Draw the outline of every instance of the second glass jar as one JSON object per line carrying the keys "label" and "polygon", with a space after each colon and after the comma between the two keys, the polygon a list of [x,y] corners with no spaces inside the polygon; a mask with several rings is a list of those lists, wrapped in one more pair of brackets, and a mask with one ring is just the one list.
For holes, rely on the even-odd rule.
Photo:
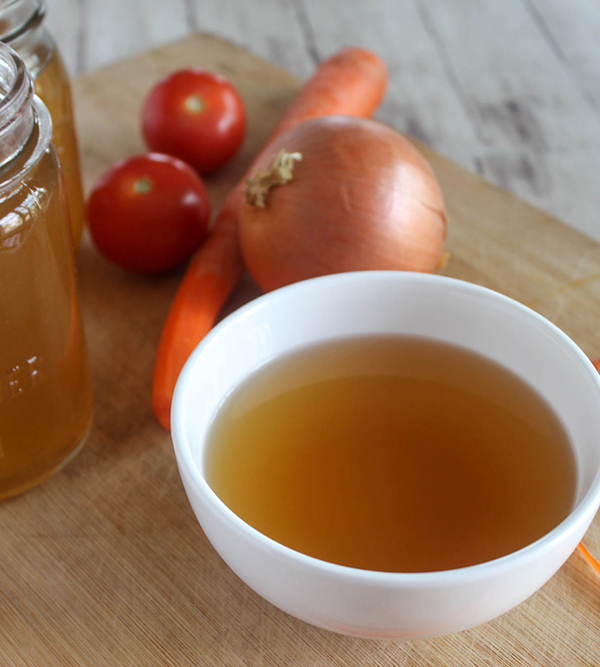
{"label": "second glass jar", "polygon": [[43,100],[51,115],[54,127],[52,140],[60,160],[64,178],[74,244],[78,248],[83,229],[85,214],[78,148],[77,143],[69,78],[54,40],[43,25],[45,14],[45,3],[41,0],[0,0],[0,40],[12,47],[24,61],[33,79],[36,94]]}

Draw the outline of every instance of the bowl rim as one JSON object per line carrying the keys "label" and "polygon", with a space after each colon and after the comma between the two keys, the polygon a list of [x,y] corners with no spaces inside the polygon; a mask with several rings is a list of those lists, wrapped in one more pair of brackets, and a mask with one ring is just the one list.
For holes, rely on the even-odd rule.
{"label": "bowl rim", "polygon": [[179,376],[173,398],[171,416],[173,445],[180,474],[217,513],[237,532],[258,545],[287,559],[326,575],[356,582],[387,586],[417,587],[421,588],[443,584],[452,585],[480,580],[525,565],[558,547],[581,529],[581,524],[591,523],[600,503],[600,465],[585,494],[561,523],[540,538],[519,550],[498,558],[474,565],[447,570],[419,572],[395,572],[370,570],[337,564],[304,554],[280,543],[257,530],[234,513],[214,492],[199,469],[194,458],[186,427],[185,407],[187,390],[199,359],[207,348],[227,328],[235,325],[273,301],[293,299],[296,293],[312,288],[316,284],[322,285],[358,281],[386,281],[436,283],[491,298],[540,324],[571,352],[580,363],[584,372],[586,368],[600,395],[600,374],[576,343],[551,321],[527,306],[497,291],[460,279],[440,275],[400,271],[362,271],[327,275],[298,282],[262,295],[235,310],[215,326],[190,355]]}

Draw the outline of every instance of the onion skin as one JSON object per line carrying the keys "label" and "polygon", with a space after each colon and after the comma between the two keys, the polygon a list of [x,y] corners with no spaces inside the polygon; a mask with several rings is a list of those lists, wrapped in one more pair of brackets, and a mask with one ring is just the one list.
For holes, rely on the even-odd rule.
{"label": "onion skin", "polygon": [[340,116],[332,116],[307,121],[293,128],[280,137],[256,163],[254,173],[268,171],[275,157],[281,150],[302,154],[302,159],[293,165],[293,177],[288,183],[274,187],[267,195],[265,209],[246,202],[241,206],[239,233],[243,258],[253,278],[263,290],[268,291],[301,280],[332,273],[366,270],[399,270],[432,272],[440,265],[446,233],[446,218],[443,196],[437,180],[427,161],[404,136],[387,126],[373,120]]}

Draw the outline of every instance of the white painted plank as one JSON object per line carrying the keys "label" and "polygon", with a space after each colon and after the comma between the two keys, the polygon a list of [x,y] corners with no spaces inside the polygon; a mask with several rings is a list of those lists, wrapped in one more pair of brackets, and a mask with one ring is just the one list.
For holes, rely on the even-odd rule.
{"label": "white painted plank", "polygon": [[[600,149],[591,147],[579,149],[573,148],[564,152],[553,150],[545,156],[544,169],[552,185],[538,196],[531,197],[530,200],[541,208],[549,211],[582,232],[600,241],[600,190],[599,185],[600,163]],[[509,189],[513,191],[512,183],[508,182]]]}
{"label": "white painted plank", "polygon": [[83,28],[86,36],[81,66],[85,70],[94,69],[184,36],[190,32],[186,14],[185,0],[105,0],[97,1],[87,0],[84,15],[85,24]]}
{"label": "white painted plank", "polygon": [[[481,171],[492,180],[530,201],[564,218],[578,229],[600,239],[596,216],[590,212],[600,204],[599,190],[588,180],[580,180],[581,169],[600,162],[600,117],[590,105],[577,82],[538,28],[521,0],[480,0],[462,3],[458,12],[455,5],[441,0],[417,0],[423,20],[430,23],[474,111],[480,135],[484,140],[479,156]],[[574,195],[574,184],[579,192]]]}
{"label": "white painted plank", "polygon": [[47,5],[47,11],[46,24],[57,43],[64,61],[71,75],[80,73],[81,69],[79,60],[79,47],[83,42],[85,38],[81,31],[84,21],[83,13],[84,5],[76,0],[51,0]]}
{"label": "white painted plank", "polygon": [[483,0],[461,3],[459,12],[455,5],[444,0],[418,0],[420,11],[435,27],[460,80],[462,86],[471,101],[486,142],[499,147],[525,145],[539,151],[549,148],[580,148],[588,145],[590,132],[600,137],[600,117],[589,107],[578,86],[562,63],[558,61],[547,42],[537,29],[521,0]]}
{"label": "white painted plank", "polygon": [[565,63],[585,94],[589,96],[592,105],[600,112],[600,3],[594,0],[522,0],[540,31],[544,35],[556,54],[557,58]]}
{"label": "white painted plank", "polygon": [[300,76],[307,77],[312,71],[314,66],[307,49],[299,24],[297,12],[294,0],[253,0],[249,2],[242,0],[189,0],[193,8],[193,15],[198,30],[218,34],[249,50],[286,68]]}

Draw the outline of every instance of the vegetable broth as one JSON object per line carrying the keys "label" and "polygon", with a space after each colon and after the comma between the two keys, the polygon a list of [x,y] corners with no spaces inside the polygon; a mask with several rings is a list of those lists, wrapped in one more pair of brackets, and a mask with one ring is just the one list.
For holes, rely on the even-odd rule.
{"label": "vegetable broth", "polygon": [[544,399],[513,373],[476,353],[448,344],[412,336],[375,336],[340,340],[303,349],[267,364],[249,376],[226,398],[211,426],[205,463],[206,477],[213,490],[233,512],[262,533],[295,550],[333,563],[372,570],[403,572],[438,571],[473,565],[509,554],[537,540],[560,523],[572,509],[577,484],[574,454],[563,426]]}
{"label": "vegetable broth", "polygon": [[[80,318],[73,267],[73,253],[62,183],[55,153],[48,149],[30,173],[23,178],[18,189],[0,195],[0,498],[21,492],[49,476],[73,453],[82,442],[90,426],[92,415],[91,381]],[[27,148],[15,161],[24,161],[28,154]]]}

